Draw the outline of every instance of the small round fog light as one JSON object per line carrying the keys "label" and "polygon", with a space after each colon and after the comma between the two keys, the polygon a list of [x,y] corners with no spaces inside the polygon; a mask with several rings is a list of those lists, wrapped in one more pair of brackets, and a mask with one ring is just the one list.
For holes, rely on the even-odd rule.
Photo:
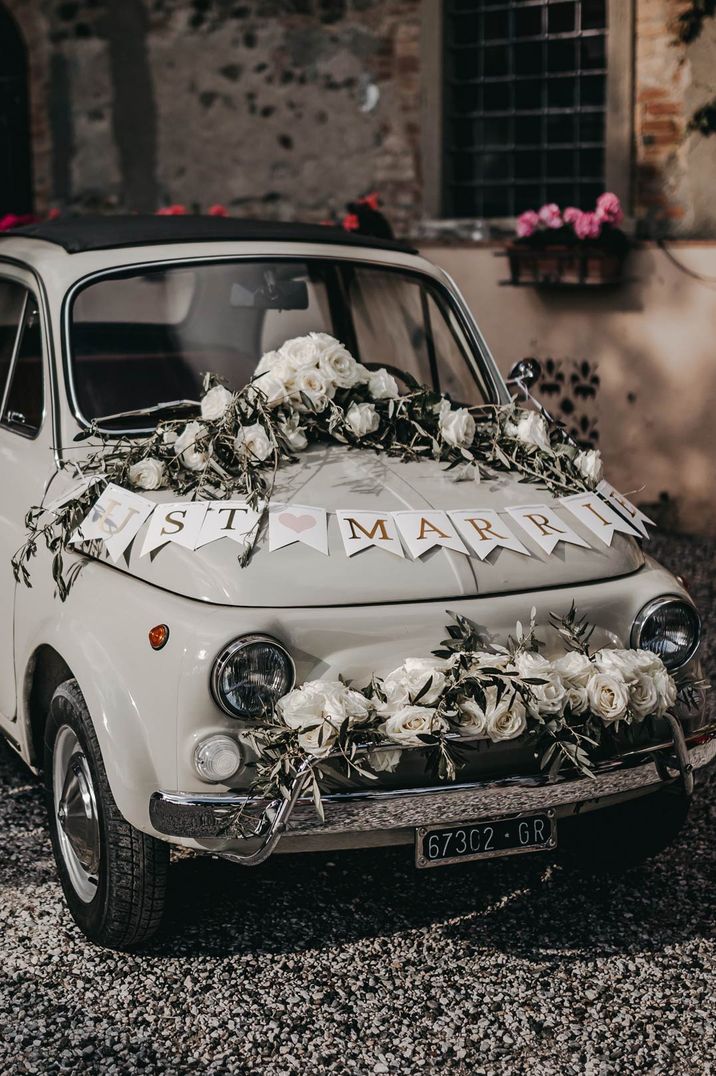
{"label": "small round fog light", "polygon": [[194,754],[194,765],[200,777],[207,781],[216,782],[228,780],[237,772],[242,763],[242,756],[240,748],[236,741],[225,735],[214,735],[201,742],[196,748]]}

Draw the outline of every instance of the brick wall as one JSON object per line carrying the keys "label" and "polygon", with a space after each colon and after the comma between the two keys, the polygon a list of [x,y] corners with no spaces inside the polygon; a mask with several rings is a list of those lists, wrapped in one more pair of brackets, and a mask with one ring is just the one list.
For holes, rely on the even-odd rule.
{"label": "brick wall", "polygon": [[[420,0],[73,0],[0,0],[15,14],[29,47],[37,207],[150,210],[172,201],[205,207],[221,201],[237,214],[314,219],[340,212],[349,197],[377,187],[398,232],[409,232],[422,213],[420,142],[422,70],[420,47]],[[712,179],[716,171],[716,138],[687,130],[694,111],[716,97],[716,18],[707,18],[690,44],[677,41],[678,21],[697,0],[636,0],[634,147],[634,207],[645,234],[716,237],[716,213]]]}

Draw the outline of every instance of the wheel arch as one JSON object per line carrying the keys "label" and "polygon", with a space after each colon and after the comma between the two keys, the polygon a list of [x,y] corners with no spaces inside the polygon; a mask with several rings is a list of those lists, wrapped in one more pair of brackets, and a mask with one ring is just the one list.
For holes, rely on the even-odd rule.
{"label": "wheel arch", "polygon": [[51,645],[45,643],[38,646],[31,656],[25,671],[23,689],[24,704],[27,726],[27,741],[30,765],[38,771],[42,768],[44,733],[51,699],[58,686],[65,681],[74,677],[72,670],[60,653]]}

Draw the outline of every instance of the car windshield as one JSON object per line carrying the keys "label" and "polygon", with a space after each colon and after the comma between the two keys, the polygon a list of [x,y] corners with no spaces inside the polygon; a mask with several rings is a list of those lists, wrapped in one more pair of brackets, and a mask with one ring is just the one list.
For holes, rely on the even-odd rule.
{"label": "car windshield", "polygon": [[[468,341],[447,291],[426,275],[366,263],[318,258],[312,259],[237,260],[128,271],[103,277],[77,291],[70,312],[70,357],[72,390],[78,415],[87,420],[153,407],[163,402],[199,399],[203,374],[212,371],[236,389],[249,382],[261,356],[291,338],[315,331],[330,333],[345,344],[358,361],[373,369],[384,366],[397,376],[403,372],[464,404],[481,404],[491,399],[479,359]],[[115,430],[146,428],[154,424],[144,419],[115,417],[104,424]],[[170,407],[159,417],[169,417]]]}

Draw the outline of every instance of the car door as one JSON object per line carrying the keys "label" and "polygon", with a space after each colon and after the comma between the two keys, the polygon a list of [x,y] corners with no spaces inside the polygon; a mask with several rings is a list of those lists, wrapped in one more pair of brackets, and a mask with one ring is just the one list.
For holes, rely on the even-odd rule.
{"label": "car door", "polygon": [[14,719],[16,711],[16,683],[13,646],[13,627],[16,586],[10,562],[13,555],[23,542],[25,534],[24,519],[29,507],[40,503],[54,470],[52,426],[49,409],[48,367],[39,302],[30,277],[18,272],[17,277],[5,276],[0,266],[0,722],[7,724]]}

